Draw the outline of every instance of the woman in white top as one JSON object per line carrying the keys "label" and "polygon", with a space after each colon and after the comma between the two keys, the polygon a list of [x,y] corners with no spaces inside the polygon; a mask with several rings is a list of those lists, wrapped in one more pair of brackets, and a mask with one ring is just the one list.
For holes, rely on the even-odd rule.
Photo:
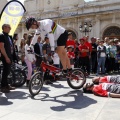
{"label": "woman in white top", "polygon": [[54,52],[54,49],[56,46],[57,45],[58,54],[62,64],[63,68],[63,74],[66,75],[67,75],[67,67],[69,72],[70,71],[72,70],[71,67],[70,62],[65,49],[66,42],[68,38],[68,34],[66,30],[64,28],[57,24],[53,21],[49,19],[42,20],[38,22],[35,18],[31,17],[30,17],[26,19],[26,27],[29,31],[30,27],[32,29],[36,29],[36,32],[34,37],[31,43],[32,45],[36,45],[35,44],[37,41],[36,36],[40,34],[42,39],[44,39],[46,35],[49,39],[52,53]]}
{"label": "woman in white top", "polygon": [[32,59],[29,55],[30,53],[28,52],[32,51],[30,49],[30,47],[29,47],[33,37],[32,35],[28,35],[28,40],[26,41],[25,50],[25,61],[28,68],[28,72],[27,77],[26,86],[30,85],[29,84],[29,80],[31,79],[32,73],[32,63],[34,63],[35,59],[35,57],[32,57]]}
{"label": "woman in white top", "polygon": [[99,45],[97,47],[97,60],[98,64],[97,69],[97,74],[96,74],[97,76],[100,72],[100,67],[101,69],[101,73],[104,74],[105,74],[105,67],[106,53],[106,47],[102,44],[104,44],[104,42],[102,39],[100,42],[99,40]]}

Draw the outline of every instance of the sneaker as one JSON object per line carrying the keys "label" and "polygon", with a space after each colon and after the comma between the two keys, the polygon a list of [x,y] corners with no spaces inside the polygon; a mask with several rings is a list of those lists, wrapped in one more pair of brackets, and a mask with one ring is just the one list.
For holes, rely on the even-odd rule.
{"label": "sneaker", "polygon": [[15,90],[15,87],[8,85],[8,87],[6,87],[10,90]]}
{"label": "sneaker", "polygon": [[69,73],[65,70],[63,70],[62,73],[63,77],[66,77],[68,74]]}
{"label": "sneaker", "polygon": [[49,80],[45,80],[44,84],[46,85],[50,84],[54,84]]}
{"label": "sneaker", "polygon": [[1,92],[5,93],[9,93],[10,91],[7,87],[3,87],[2,89],[1,87]]}

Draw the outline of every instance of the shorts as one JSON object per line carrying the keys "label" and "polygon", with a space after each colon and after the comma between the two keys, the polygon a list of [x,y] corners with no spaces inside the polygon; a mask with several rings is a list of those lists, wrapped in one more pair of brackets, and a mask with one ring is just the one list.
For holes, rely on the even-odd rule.
{"label": "shorts", "polygon": [[57,41],[57,46],[66,46],[66,44],[68,37],[68,32],[66,31],[62,34],[61,34]]}

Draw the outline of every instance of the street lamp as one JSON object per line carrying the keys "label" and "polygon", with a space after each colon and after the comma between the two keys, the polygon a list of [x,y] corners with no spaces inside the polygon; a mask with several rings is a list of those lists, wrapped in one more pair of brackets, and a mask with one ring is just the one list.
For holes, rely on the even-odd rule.
{"label": "street lamp", "polygon": [[85,33],[85,37],[87,32],[91,32],[92,28],[92,25],[87,23],[88,22],[85,22],[83,27],[82,25],[79,26],[80,32],[84,32]]}

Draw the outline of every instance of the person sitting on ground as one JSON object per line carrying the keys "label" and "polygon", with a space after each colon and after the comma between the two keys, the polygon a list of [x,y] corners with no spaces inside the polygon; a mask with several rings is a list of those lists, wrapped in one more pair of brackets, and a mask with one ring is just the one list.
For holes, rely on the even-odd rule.
{"label": "person sitting on ground", "polygon": [[116,75],[114,76],[110,76],[98,77],[94,77],[92,80],[92,81],[94,84],[105,83],[115,83],[120,84],[120,75]]}
{"label": "person sitting on ground", "polygon": [[105,97],[120,98],[120,84],[106,83],[102,83],[98,85],[94,85],[93,83],[87,83],[85,84],[84,84],[83,88],[83,92],[86,93],[92,93],[97,96]]}

